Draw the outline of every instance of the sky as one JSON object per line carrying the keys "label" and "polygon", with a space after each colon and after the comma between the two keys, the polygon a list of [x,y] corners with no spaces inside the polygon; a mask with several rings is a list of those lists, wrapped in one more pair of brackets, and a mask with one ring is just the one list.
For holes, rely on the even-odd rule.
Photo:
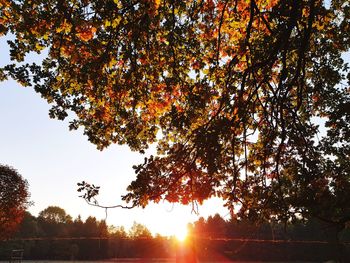
{"label": "sky", "polygon": [[[61,121],[49,118],[48,113],[50,105],[31,88],[25,88],[12,80],[0,82],[0,164],[12,166],[29,182],[30,200],[35,203],[29,208],[29,212],[36,216],[41,211],[50,206],[60,206],[75,219],[79,214],[84,220],[89,216],[93,216],[100,220],[105,218],[105,209],[89,206],[79,195],[77,191],[77,183],[84,180],[102,187],[98,199],[101,205],[113,205],[121,203],[121,195],[126,194],[126,188],[135,177],[132,166],[143,162],[145,155],[130,151],[127,146],[113,145],[102,151],[97,150],[95,146],[88,141],[81,131],[69,131],[67,121]],[[198,214],[192,213],[191,206],[174,205],[167,203],[152,204],[145,208],[123,209],[108,209],[107,225],[124,226],[129,229],[134,221],[146,225],[153,234],[174,235],[185,230],[188,222],[196,221],[200,216],[206,217],[218,213],[228,220],[230,215],[220,199],[213,199],[206,202],[200,207]],[[0,38],[0,65],[5,65],[9,60],[6,41]],[[33,56],[30,60],[38,60],[41,58]]]}

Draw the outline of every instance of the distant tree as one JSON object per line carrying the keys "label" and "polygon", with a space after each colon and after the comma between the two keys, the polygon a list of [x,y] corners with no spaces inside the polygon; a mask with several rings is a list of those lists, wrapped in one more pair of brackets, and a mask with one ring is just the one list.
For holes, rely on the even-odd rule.
{"label": "distant tree", "polygon": [[213,215],[215,216],[209,216],[206,222],[207,228],[207,232],[210,237],[225,237],[226,235],[226,221],[218,214]]}
{"label": "distant tree", "polygon": [[134,222],[131,228],[130,228],[128,236],[131,238],[152,238],[152,234],[151,233],[147,227],[139,223],[135,222]]}
{"label": "distant tree", "polygon": [[110,237],[115,238],[125,238],[127,237],[127,233],[124,227],[125,226],[121,226],[113,227],[115,226],[110,226],[108,230],[109,234]]}
{"label": "distant tree", "polygon": [[22,221],[16,234],[16,236],[23,238],[35,237],[39,237],[43,235],[43,234],[42,230],[38,224],[38,219],[29,212],[27,210],[24,214],[23,220]]}
{"label": "distant tree", "polygon": [[80,215],[78,215],[78,217],[73,221],[71,229],[71,235],[74,237],[83,237],[84,235],[84,224],[82,220]]}
{"label": "distant tree", "polygon": [[207,225],[205,219],[202,217],[201,217],[196,221],[194,223],[194,232],[196,235],[197,236],[207,236],[208,232]]}
{"label": "distant tree", "polygon": [[11,167],[4,165],[0,165],[0,240],[11,237],[15,232],[18,229],[19,225],[23,218],[26,209],[30,204],[29,199],[30,195],[28,189],[28,183],[16,170]]}
{"label": "distant tree", "polygon": [[89,216],[85,221],[83,227],[83,235],[86,237],[99,237],[99,233],[98,222],[95,217]]}
{"label": "distant tree", "polygon": [[108,237],[108,227],[105,220],[102,220],[98,222],[98,233],[99,231],[98,236],[101,237]]}
{"label": "distant tree", "polygon": [[72,223],[72,218],[71,216],[67,214],[65,210],[57,206],[50,206],[45,209],[39,213],[38,219],[38,223],[45,233],[46,236],[56,237],[57,236],[66,236],[70,235],[70,226]]}
{"label": "distant tree", "polygon": [[63,209],[57,206],[50,206],[48,207],[39,213],[39,218],[41,218],[45,220],[46,222],[59,223],[68,223],[72,221],[72,217],[69,215],[65,213],[67,212]]}

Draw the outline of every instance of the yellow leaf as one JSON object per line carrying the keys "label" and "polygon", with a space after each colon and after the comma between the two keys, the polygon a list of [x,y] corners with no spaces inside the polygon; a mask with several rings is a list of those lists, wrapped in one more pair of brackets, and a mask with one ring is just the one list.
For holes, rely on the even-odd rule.
{"label": "yellow leaf", "polygon": [[122,2],[121,4],[120,0],[114,0],[114,3],[118,6],[116,7],[121,8],[122,6]]}
{"label": "yellow leaf", "polygon": [[118,26],[121,20],[121,17],[118,16],[118,17],[114,19],[112,23],[112,27],[115,28]]}
{"label": "yellow leaf", "polygon": [[56,29],[57,34],[58,33],[63,32],[66,34],[69,34],[71,30],[72,26],[69,22],[67,22],[66,18],[62,24],[61,24],[59,28]]}
{"label": "yellow leaf", "polygon": [[104,27],[107,27],[111,26],[111,22],[108,20],[106,20],[104,25],[106,26]]}
{"label": "yellow leaf", "polygon": [[43,47],[40,43],[36,43],[35,45],[35,49],[39,51],[40,51],[44,49],[44,45]]}
{"label": "yellow leaf", "polygon": [[155,4],[156,8],[158,8],[160,4],[161,0],[155,0]]}
{"label": "yellow leaf", "polygon": [[112,58],[109,63],[108,66],[110,68],[111,68],[115,65],[117,64],[117,60],[114,58]]}

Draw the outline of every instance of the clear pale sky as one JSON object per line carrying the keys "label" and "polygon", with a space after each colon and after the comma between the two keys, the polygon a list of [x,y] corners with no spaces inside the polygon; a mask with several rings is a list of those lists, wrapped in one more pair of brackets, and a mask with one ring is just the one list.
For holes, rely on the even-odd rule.
{"label": "clear pale sky", "polygon": [[[50,119],[48,115],[49,105],[31,88],[24,88],[12,80],[0,82],[0,163],[12,166],[28,181],[31,200],[35,204],[28,209],[36,217],[39,212],[51,205],[60,206],[74,218],[81,214],[83,220],[90,215],[100,219],[105,219],[105,210],[90,206],[78,195],[76,183],[84,180],[102,187],[99,199],[100,203],[104,205],[120,204],[120,196],[126,193],[126,187],[135,177],[132,165],[142,163],[144,156],[136,152],[132,152],[125,146],[113,145],[101,152],[86,139],[81,130],[75,131],[69,131],[67,122]],[[223,206],[219,199],[214,199],[205,203],[203,207],[199,207],[199,215],[191,214],[191,208],[167,203],[151,204],[145,209],[136,208],[131,210],[117,209],[109,209],[107,223],[116,226],[124,225],[127,229],[136,221],[145,225],[154,233],[159,233],[169,235],[176,234],[178,229],[185,228],[188,222],[194,221],[200,216],[206,217],[218,212],[228,220],[228,212]],[[4,39],[0,37],[0,65],[6,64],[9,60],[7,53],[7,45]],[[39,60],[39,57],[30,57],[31,60]]]}

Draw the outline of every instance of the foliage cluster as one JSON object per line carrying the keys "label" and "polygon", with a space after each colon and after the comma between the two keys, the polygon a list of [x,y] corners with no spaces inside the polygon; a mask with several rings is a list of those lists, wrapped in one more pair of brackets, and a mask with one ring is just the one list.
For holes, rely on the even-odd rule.
{"label": "foliage cluster", "polygon": [[30,195],[28,189],[28,183],[16,170],[11,167],[0,164],[0,240],[10,237],[17,229],[23,217],[25,211],[30,204],[29,199]]}

